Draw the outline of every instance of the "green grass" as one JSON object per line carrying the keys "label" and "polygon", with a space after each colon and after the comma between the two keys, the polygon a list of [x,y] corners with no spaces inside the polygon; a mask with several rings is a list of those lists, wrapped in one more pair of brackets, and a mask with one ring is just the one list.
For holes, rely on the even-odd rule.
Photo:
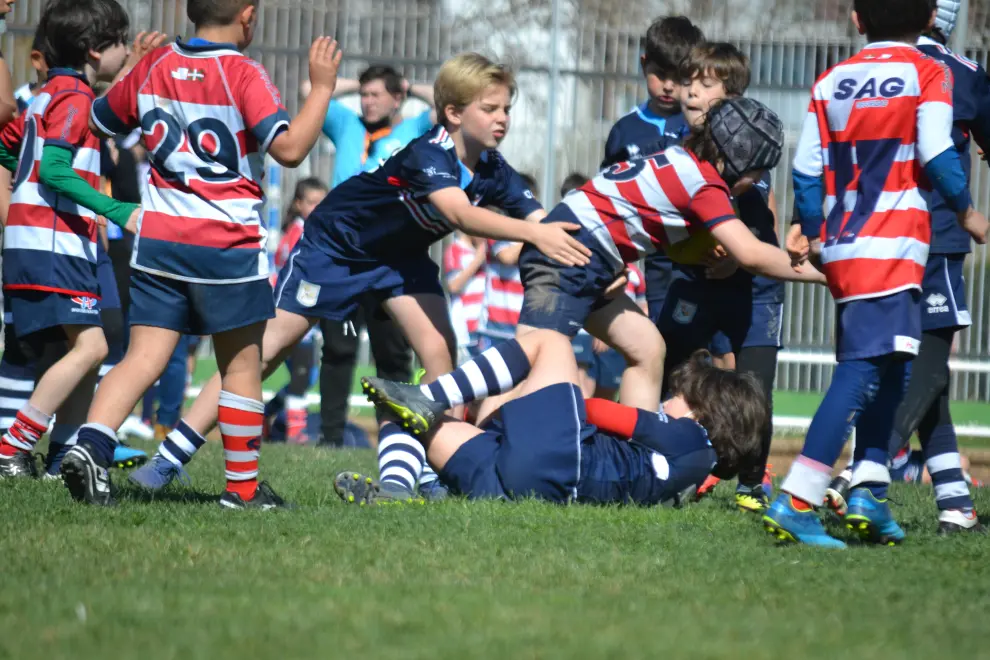
{"label": "green grass", "polygon": [[[109,511],[73,505],[62,486],[41,482],[0,482],[0,550],[4,557],[0,600],[0,658],[170,658],[195,659],[396,657],[400,658],[689,658],[983,657],[990,592],[985,585],[986,539],[939,539],[933,534],[934,509],[929,488],[895,485],[896,512],[911,537],[899,548],[854,547],[844,552],[774,546],[754,518],[728,509],[727,492],[686,510],[453,502],[407,508],[366,509],[344,506],[331,491],[331,478],[340,469],[374,467],[368,451],[322,453],[312,448],[265,446],[261,469],[280,493],[302,506],[297,512],[225,512],[214,503],[222,488],[221,448],[211,442],[190,468],[197,491],[176,489],[151,502],[117,475],[121,505]],[[978,507],[990,511],[990,493],[979,491]]]}

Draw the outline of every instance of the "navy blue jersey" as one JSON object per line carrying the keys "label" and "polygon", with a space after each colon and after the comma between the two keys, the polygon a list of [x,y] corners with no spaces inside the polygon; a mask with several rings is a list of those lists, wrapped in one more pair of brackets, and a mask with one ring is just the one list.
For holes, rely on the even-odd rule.
{"label": "navy blue jersey", "polygon": [[680,112],[667,118],[654,114],[649,108],[647,103],[643,103],[619,119],[610,130],[605,147],[605,156],[602,164],[603,168],[615,163],[660,152],[671,146],[678,145],[691,130]]}
{"label": "navy blue jersey", "polygon": [[[986,71],[976,63],[956,54],[930,38],[920,37],[917,47],[927,55],[946,64],[954,75],[953,100],[953,119],[952,140],[959,152],[962,165],[969,181],[971,171],[969,144],[971,135],[985,152],[990,144],[990,80]],[[928,194],[929,207],[932,217],[932,236],[930,253],[937,254],[969,253],[971,244],[970,236],[958,224],[956,215],[937,192],[933,190]]]}
{"label": "navy blue jersey", "polygon": [[670,419],[661,413],[657,415],[640,415],[633,439],[626,441],[606,433],[596,432],[584,441],[581,452],[581,473],[578,489],[578,500],[590,503],[630,503],[646,506],[668,501],[689,487],[702,484],[718,460],[703,427],[688,418]]}
{"label": "navy blue jersey", "polygon": [[511,217],[522,218],[542,208],[519,175],[495,149],[484,153],[473,174],[458,159],[453,141],[442,126],[438,125],[384,162],[380,168],[351,177],[332,190],[307,219],[304,232],[308,239],[337,258],[362,262],[412,257],[451,232],[453,228],[444,216],[429,203],[427,196],[444,188],[460,187],[474,205],[497,206]]}

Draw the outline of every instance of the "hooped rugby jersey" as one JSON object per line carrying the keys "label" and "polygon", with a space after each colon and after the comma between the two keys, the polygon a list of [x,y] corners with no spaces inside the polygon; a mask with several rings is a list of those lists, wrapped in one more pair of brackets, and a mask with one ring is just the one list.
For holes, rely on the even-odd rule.
{"label": "hooped rugby jersey", "polygon": [[499,253],[516,245],[510,241],[500,241],[488,240],[488,255],[485,271],[486,278],[483,311],[479,331],[486,336],[505,339],[514,338],[523,303],[524,289],[519,268],[517,263],[502,263],[496,258]]}
{"label": "hooped rugby jersey", "polygon": [[93,188],[98,190],[100,173],[100,146],[98,138],[89,130],[88,119],[94,95],[84,75],[71,69],[53,68],[46,83],[23,112],[0,132],[0,140],[8,150],[20,153],[19,164],[13,180],[13,191],[4,237],[3,284],[4,290],[33,290],[100,298],[96,273],[96,248],[97,234],[96,213],[45,187],[39,176],[44,145],[64,147],[73,153],[72,169]]}
{"label": "hooped rugby jersey", "polygon": [[277,135],[288,128],[289,118],[276,89],[262,66],[230,45],[194,40],[167,45],[145,56],[137,66],[93,106],[92,119],[105,133],[121,135],[140,125],[152,164],[150,180],[142,201],[143,213],[130,264],[136,269],[183,281],[220,284],[250,281],[268,277],[267,233],[260,214],[266,198],[262,187],[264,154]]}
{"label": "hooped rugby jersey", "polygon": [[563,199],[561,203],[569,208],[579,223],[591,233],[593,240],[618,270],[665,246],[684,241],[697,232],[708,231],[725,221],[737,218],[730,200],[729,189],[712,165],[698,160],[693,154],[678,145],[650,157],[616,163]]}
{"label": "hooped rugby jersey", "polygon": [[495,149],[485,151],[472,174],[458,158],[453,140],[442,125],[436,125],[431,131],[413,141],[372,172],[362,172],[333,189],[307,220],[306,239],[337,259],[364,262],[417,257],[455,228],[427,199],[430,194],[449,187],[460,187],[474,206],[496,206],[507,214],[506,222],[515,222],[542,208],[521,177]]}
{"label": "hooped rugby jersey", "polygon": [[[477,332],[482,314],[485,295],[486,276],[483,264],[468,280],[459,293],[450,292],[450,314],[461,345],[467,345],[469,338],[466,333],[473,333]],[[445,249],[443,257],[444,278],[448,282],[456,277],[473,262],[476,251],[474,246],[469,240],[458,236]]]}
{"label": "hooped rugby jersey", "polygon": [[926,195],[930,187],[922,167],[951,146],[953,77],[948,67],[908,44],[877,41],[822,75],[813,87],[811,103],[795,156],[794,171],[810,177],[825,176],[825,219],[821,232],[823,269],[836,302],[884,296],[903,290],[921,288],[931,237],[931,221]]}

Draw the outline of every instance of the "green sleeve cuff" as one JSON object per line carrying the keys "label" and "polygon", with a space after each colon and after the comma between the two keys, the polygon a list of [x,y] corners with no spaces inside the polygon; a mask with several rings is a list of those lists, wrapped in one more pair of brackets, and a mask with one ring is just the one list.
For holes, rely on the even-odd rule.
{"label": "green sleeve cuff", "polygon": [[11,151],[0,141],[0,165],[11,172],[16,172],[18,165],[19,155]]}
{"label": "green sleeve cuff", "polygon": [[103,194],[94,189],[72,169],[73,154],[69,149],[54,145],[46,145],[43,149],[43,155],[39,175],[41,183],[57,194],[64,195],[77,204],[89,209],[121,227],[125,227],[131,215],[138,205],[121,202]]}

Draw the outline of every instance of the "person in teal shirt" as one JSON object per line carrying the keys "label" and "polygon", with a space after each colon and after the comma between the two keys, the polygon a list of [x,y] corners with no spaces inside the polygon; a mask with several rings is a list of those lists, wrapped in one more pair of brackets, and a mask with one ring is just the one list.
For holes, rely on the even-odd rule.
{"label": "person in teal shirt", "polygon": [[[334,97],[355,93],[360,93],[361,111],[360,115],[336,100],[331,101],[322,131],[335,145],[336,155],[332,181],[332,187],[361,172],[374,170],[392,155],[429,130],[436,123],[433,107],[433,90],[431,85],[410,85],[394,68],[387,66],[372,66],[363,72],[358,80],[340,79]],[[403,119],[400,111],[405,99],[410,96],[421,99],[431,107],[414,117]]]}

